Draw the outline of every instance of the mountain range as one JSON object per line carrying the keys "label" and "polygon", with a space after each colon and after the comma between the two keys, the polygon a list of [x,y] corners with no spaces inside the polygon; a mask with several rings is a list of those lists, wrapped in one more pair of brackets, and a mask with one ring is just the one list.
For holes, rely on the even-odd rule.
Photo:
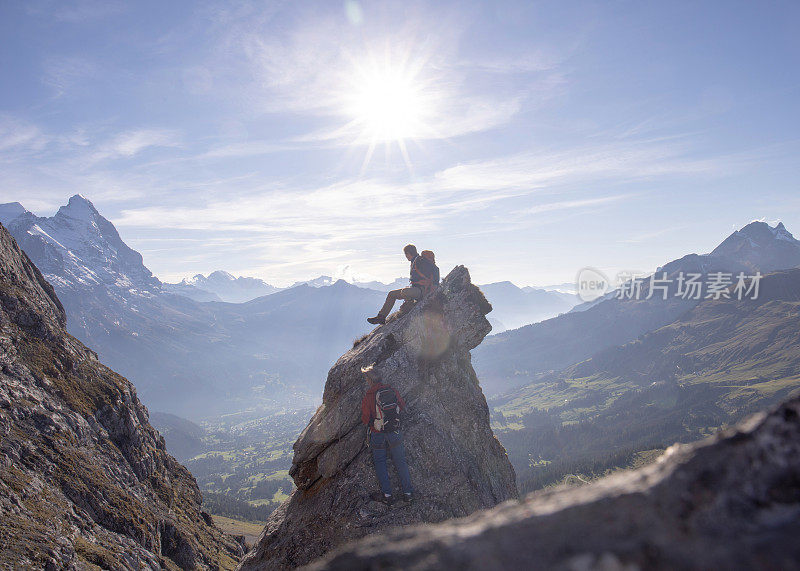
{"label": "mountain range", "polygon": [[[660,290],[649,299],[650,281],[644,280],[641,299],[620,299],[613,296],[584,311],[568,314],[490,338],[475,351],[475,363],[485,389],[506,393],[492,399],[496,431],[516,468],[522,491],[531,491],[560,480],[566,474],[596,475],[621,466],[632,466],[673,443],[694,441],[800,390],[800,244],[784,227],[755,222],[732,234],[708,255],[689,255],[664,265],[655,275],[675,279],[664,300]],[[735,278],[719,295],[704,294],[698,299],[684,299],[679,293],[678,275],[693,273],[714,277],[717,271],[763,275],[750,295],[737,295]],[[522,387],[508,391],[517,382]]]}
{"label": "mountain range", "polygon": [[[494,310],[489,319],[493,327],[493,334],[547,319],[569,311],[579,303],[579,298],[573,293],[559,289],[536,288],[531,286],[519,287],[509,281],[480,285],[481,290],[492,299]],[[280,291],[306,285],[315,288],[329,287],[340,281],[325,275],[309,280],[296,282],[288,288],[275,287],[258,278],[236,276],[218,269],[207,276],[199,274],[176,283],[162,283],[162,291],[184,296],[199,302],[219,301],[233,303],[242,303]],[[389,283],[377,281],[355,281],[347,282],[358,287],[383,293],[408,286],[408,278],[398,278]]]}
{"label": "mountain range", "polygon": [[297,287],[240,304],[213,302],[204,304],[171,292],[144,266],[141,255],[124,244],[114,226],[98,212],[87,198],[76,195],[52,217],[37,217],[18,204],[0,205],[0,219],[55,289],[68,314],[68,330],[86,344],[95,348],[103,360],[133,381],[147,405],[155,409],[195,418],[253,407],[301,406],[314,400],[330,362],[370,326],[362,319],[380,305],[382,294],[340,281],[326,288]]}
{"label": "mountain range", "polygon": [[[221,270],[187,279],[177,284],[162,284],[145,265],[140,254],[126,245],[111,222],[104,218],[87,198],[76,194],[51,217],[36,216],[18,203],[0,204],[0,219],[53,286],[67,310],[69,332],[96,349],[105,362],[131,379],[150,408],[193,418],[237,410],[246,405],[273,408],[310,405],[324,381],[328,366],[353,340],[370,330],[363,317],[374,314],[386,290],[408,284],[403,277],[392,283],[364,282],[352,284],[325,276],[281,290],[257,278],[235,277]],[[508,283],[485,286],[494,295],[495,315],[515,325],[568,310],[562,294],[523,290]]]}
{"label": "mountain range", "polygon": [[200,302],[211,301],[220,301],[232,303],[241,303],[274,293],[283,289],[271,285],[258,278],[248,277],[236,277],[229,273],[218,269],[207,276],[199,274],[175,284],[163,283],[164,291],[185,296]]}
{"label": "mountain range", "polygon": [[[529,286],[519,287],[507,280],[478,286],[492,299],[494,310],[489,318],[495,334],[553,317],[571,310],[581,301],[574,293],[574,284],[563,284],[556,286],[539,288]],[[235,276],[222,270],[217,270],[206,276],[199,274],[176,283],[162,283],[163,292],[182,295],[198,302],[219,301],[233,303],[242,303],[283,290],[305,285],[316,288],[330,287],[340,280],[325,275],[309,280],[296,282],[287,289],[273,286],[258,278]],[[391,282],[353,280],[348,282],[361,288],[384,292],[409,286],[408,278],[400,277]]]}
{"label": "mountain range", "polygon": [[[193,418],[254,406],[278,408],[287,405],[309,405],[323,382],[327,366],[349,343],[370,329],[362,319],[379,307],[384,292],[324,277],[281,290],[254,278],[238,277],[219,271],[175,284],[162,284],[145,266],[140,254],[125,245],[115,228],[86,198],[76,195],[52,217],[38,217],[18,203],[0,205],[0,219],[56,289],[70,317],[69,332],[96,349],[104,360],[134,381],[146,403],[153,408]],[[517,287],[507,281],[480,286],[495,308],[489,317],[497,334],[488,337],[474,353],[473,360],[486,395],[499,395],[536,381],[539,377],[580,362],[603,350],[626,343],[674,321],[698,302],[671,295],[666,299],[618,299],[612,295],[582,312],[569,312],[578,298],[564,291]],[[782,226],[755,222],[730,235],[708,255],[691,254],[665,265],[657,271],[673,277],[682,272],[765,272],[800,265],[800,243]],[[176,292],[177,286],[207,293],[207,302]],[[258,295],[245,303],[222,303],[215,299],[240,299]],[[400,277],[393,284],[382,284],[381,290],[406,284]]]}
{"label": "mountain range", "polygon": [[[461,265],[452,271],[439,291],[406,316],[357,340],[329,371],[323,402],[298,440],[290,473],[298,487],[270,518],[255,547],[239,564],[244,569],[305,564],[346,540],[394,529],[334,552],[310,568],[327,569],[414,564],[420,568],[597,565],[610,568],[630,563],[672,567],[781,567],[797,558],[798,424],[800,377],[800,268],[774,269],[795,259],[797,243],[785,229],[756,226],[733,237],[721,253],[687,257],[663,267],[667,276],[686,269],[739,268],[765,272],[756,296],[737,298],[732,284],[723,295],[700,298],[675,319],[624,344],[602,350],[501,398],[491,418],[468,353],[491,329],[484,317],[492,308]],[[67,314],[52,285],[0,225],[0,513],[5,539],[0,546],[0,560],[21,568],[233,568],[242,553],[241,543],[222,533],[202,507],[200,491],[192,475],[169,455],[130,382],[99,362],[97,354],[66,332]],[[64,291],[101,289],[123,301],[179,297],[163,293],[103,222],[79,204],[66,206],[52,219],[34,219],[24,232]],[[363,392],[361,365],[376,362],[407,394],[409,459],[419,498],[406,507],[390,508],[369,498],[371,458],[364,444],[356,406]],[[671,448],[653,465],[576,490],[561,487],[436,527],[396,527],[466,514],[517,496],[511,460],[519,467],[523,492],[542,486],[542,472],[601,470],[676,441],[693,440],[781,399],[786,403],[701,443]],[[196,304],[237,308],[214,316],[257,327],[283,313],[298,317],[300,329],[289,334],[319,344],[303,327],[309,300],[285,297],[275,305],[262,304],[294,292],[287,290],[243,304]],[[157,415],[180,434],[188,434],[187,455],[203,434],[202,428],[169,415]],[[321,289],[347,307],[355,287],[342,281]],[[91,272],[74,261],[75,250],[99,262]],[[489,418],[498,428],[509,457],[491,433]],[[4,207],[0,214],[17,213],[10,225],[31,214]],[[64,228],[78,228],[83,239],[70,242]],[[519,548],[532,533],[546,539]],[[575,316],[588,314],[613,300],[607,300]],[[575,559],[575,537],[585,558]],[[306,294],[316,289],[306,285],[294,289]]]}
{"label": "mountain range", "polygon": [[508,281],[480,285],[479,287],[492,303],[494,309],[489,317],[493,327],[493,333],[498,333],[548,319],[569,311],[580,301],[576,295],[557,291],[549,291],[528,286],[521,288]]}
{"label": "mountain range", "polygon": [[489,337],[474,353],[475,366],[486,394],[496,395],[536,381],[539,376],[580,362],[603,350],[633,341],[642,335],[672,322],[697,304],[699,300],[677,295],[680,275],[701,274],[705,279],[720,271],[731,275],[731,279],[740,272],[750,275],[758,271],[763,273],[800,266],[800,243],[780,223],[773,228],[764,222],[753,222],[729,236],[709,254],[690,254],[661,266],[655,273],[658,278],[667,277],[670,282],[665,300],[661,291],[649,298],[650,288],[647,278],[641,284],[641,295],[624,298],[611,294],[583,311],[576,311]]}

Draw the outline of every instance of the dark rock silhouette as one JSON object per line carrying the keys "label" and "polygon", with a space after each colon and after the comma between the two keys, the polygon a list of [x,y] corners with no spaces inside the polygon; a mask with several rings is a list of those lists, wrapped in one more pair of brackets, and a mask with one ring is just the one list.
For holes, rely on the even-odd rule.
{"label": "dark rock silhouette", "polygon": [[201,510],[201,496],[193,476],[165,452],[164,439],[149,425],[147,412],[128,381],[98,362],[96,354],[65,332],[66,314],[51,286],[23,252],[4,227],[0,226],[0,522],[0,560],[3,566],[22,569],[147,568],[231,569],[242,552],[240,546],[220,532]]}
{"label": "dark rock silhouette", "polygon": [[414,569],[420,571],[437,569],[492,570],[521,569],[588,570],[681,569],[800,569],[800,438],[800,398],[793,398],[768,414],[762,413],[705,441],[670,447],[656,463],[638,470],[611,476],[585,487],[538,492],[519,503],[513,502],[458,520],[430,526],[416,526],[354,543],[307,567],[313,571]]}
{"label": "dark rock silhouette", "polygon": [[[303,565],[344,542],[383,531],[391,526],[442,521],[496,505],[517,495],[514,473],[504,450],[491,431],[487,404],[471,365],[469,351],[480,343],[491,328],[485,316],[492,308],[478,288],[471,284],[467,269],[459,265],[443,280],[441,288],[404,316],[374,330],[338,360],[329,372],[322,403],[294,446],[295,453],[290,473],[298,487],[293,494],[269,519],[256,547],[244,558],[240,569],[280,569]],[[365,445],[365,427],[360,423],[360,403],[367,387],[360,368],[373,362],[386,381],[399,391],[407,403],[404,425],[405,447],[417,499],[412,505],[390,507],[369,500],[369,493],[378,489],[370,451]],[[390,468],[394,489],[400,491],[394,473]]]}

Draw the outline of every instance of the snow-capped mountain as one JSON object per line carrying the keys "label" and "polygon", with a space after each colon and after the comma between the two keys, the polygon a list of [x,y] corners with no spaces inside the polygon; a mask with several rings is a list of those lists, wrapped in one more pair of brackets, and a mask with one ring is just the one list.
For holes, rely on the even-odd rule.
{"label": "snow-capped mountain", "polygon": [[[256,407],[308,406],[323,384],[331,361],[371,327],[363,319],[380,305],[383,294],[341,282],[318,288],[303,286],[254,299],[247,303],[198,303],[183,295],[172,295],[144,266],[141,255],[124,244],[112,223],[102,217],[88,200],[76,194],[53,217],[38,217],[17,203],[0,205],[0,218],[32,261],[40,268],[54,288],[67,313],[67,331],[96,351],[105,364],[132,380],[144,402],[153,408],[191,418]],[[238,283],[221,275],[222,282]]]}
{"label": "snow-capped mountain", "polygon": [[[389,283],[374,281],[344,280],[358,287],[368,289],[384,292],[409,286],[409,277],[400,277]],[[313,287],[325,287],[330,286],[340,280],[329,276],[323,275],[310,280],[295,282],[291,287],[295,287],[301,285],[307,285]]]}
{"label": "snow-capped mountain", "polygon": [[14,202],[10,203],[0,204],[0,222],[6,227],[13,220],[22,215],[29,212],[18,202]]}
{"label": "snow-capped mountain", "polygon": [[302,281],[298,281],[292,284],[290,287],[291,288],[303,285],[308,285],[308,286],[317,288],[320,287],[326,287],[334,284],[338,280],[336,280],[330,276],[323,275],[316,278],[310,280]]}
{"label": "snow-capped mountain", "polygon": [[44,275],[57,289],[76,290],[100,286],[123,292],[127,295],[152,295],[160,291],[161,284],[143,264],[142,256],[123,242],[114,226],[97,211],[90,201],[80,195],[75,195],[51,217],[39,217],[28,211],[18,203],[0,205],[2,220],[28,255],[33,258]]}
{"label": "snow-capped mountain", "polygon": [[385,283],[378,281],[356,281],[352,283],[359,287],[384,292],[388,292],[392,290],[408,287],[409,283],[409,277],[400,277],[389,283]]}
{"label": "snow-capped mountain", "polygon": [[282,289],[271,285],[260,279],[251,277],[236,277],[225,271],[217,270],[206,276],[199,274],[175,284],[164,284],[165,291],[187,296],[196,301],[222,301],[232,303],[242,303],[265,295],[269,295]]}

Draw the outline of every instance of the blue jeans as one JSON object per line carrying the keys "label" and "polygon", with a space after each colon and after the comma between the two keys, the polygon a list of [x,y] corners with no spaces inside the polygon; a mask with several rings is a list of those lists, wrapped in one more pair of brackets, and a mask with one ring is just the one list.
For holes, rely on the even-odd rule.
{"label": "blue jeans", "polygon": [[392,490],[387,467],[387,447],[399,477],[403,493],[413,493],[408,466],[406,461],[402,437],[402,433],[384,433],[372,432],[370,438],[370,446],[372,450],[375,468],[382,492],[386,495],[391,495]]}

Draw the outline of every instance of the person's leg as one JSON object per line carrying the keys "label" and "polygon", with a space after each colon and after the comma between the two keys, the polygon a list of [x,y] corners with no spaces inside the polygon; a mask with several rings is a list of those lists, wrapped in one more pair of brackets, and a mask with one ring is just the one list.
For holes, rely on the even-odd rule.
{"label": "person's leg", "polygon": [[382,493],[386,496],[391,495],[391,485],[388,472],[387,461],[386,442],[383,433],[371,433],[370,442],[376,474],[381,488]]}
{"label": "person's leg", "polygon": [[423,296],[423,292],[421,287],[415,286],[410,286],[402,289],[400,295],[402,299],[407,300],[420,300]]}
{"label": "person's leg", "polygon": [[388,316],[397,300],[402,298],[401,295],[402,289],[398,289],[389,291],[384,304],[378,313],[378,315],[384,318]]}
{"label": "person's leg", "polygon": [[411,494],[413,491],[408,466],[406,461],[402,436],[400,433],[386,433],[385,435],[387,440],[391,457],[401,483],[403,494]]}
{"label": "person's leg", "polygon": [[412,309],[418,300],[422,298],[422,292],[421,288],[414,286],[401,289],[399,294],[404,301],[399,310],[400,314],[404,315]]}

